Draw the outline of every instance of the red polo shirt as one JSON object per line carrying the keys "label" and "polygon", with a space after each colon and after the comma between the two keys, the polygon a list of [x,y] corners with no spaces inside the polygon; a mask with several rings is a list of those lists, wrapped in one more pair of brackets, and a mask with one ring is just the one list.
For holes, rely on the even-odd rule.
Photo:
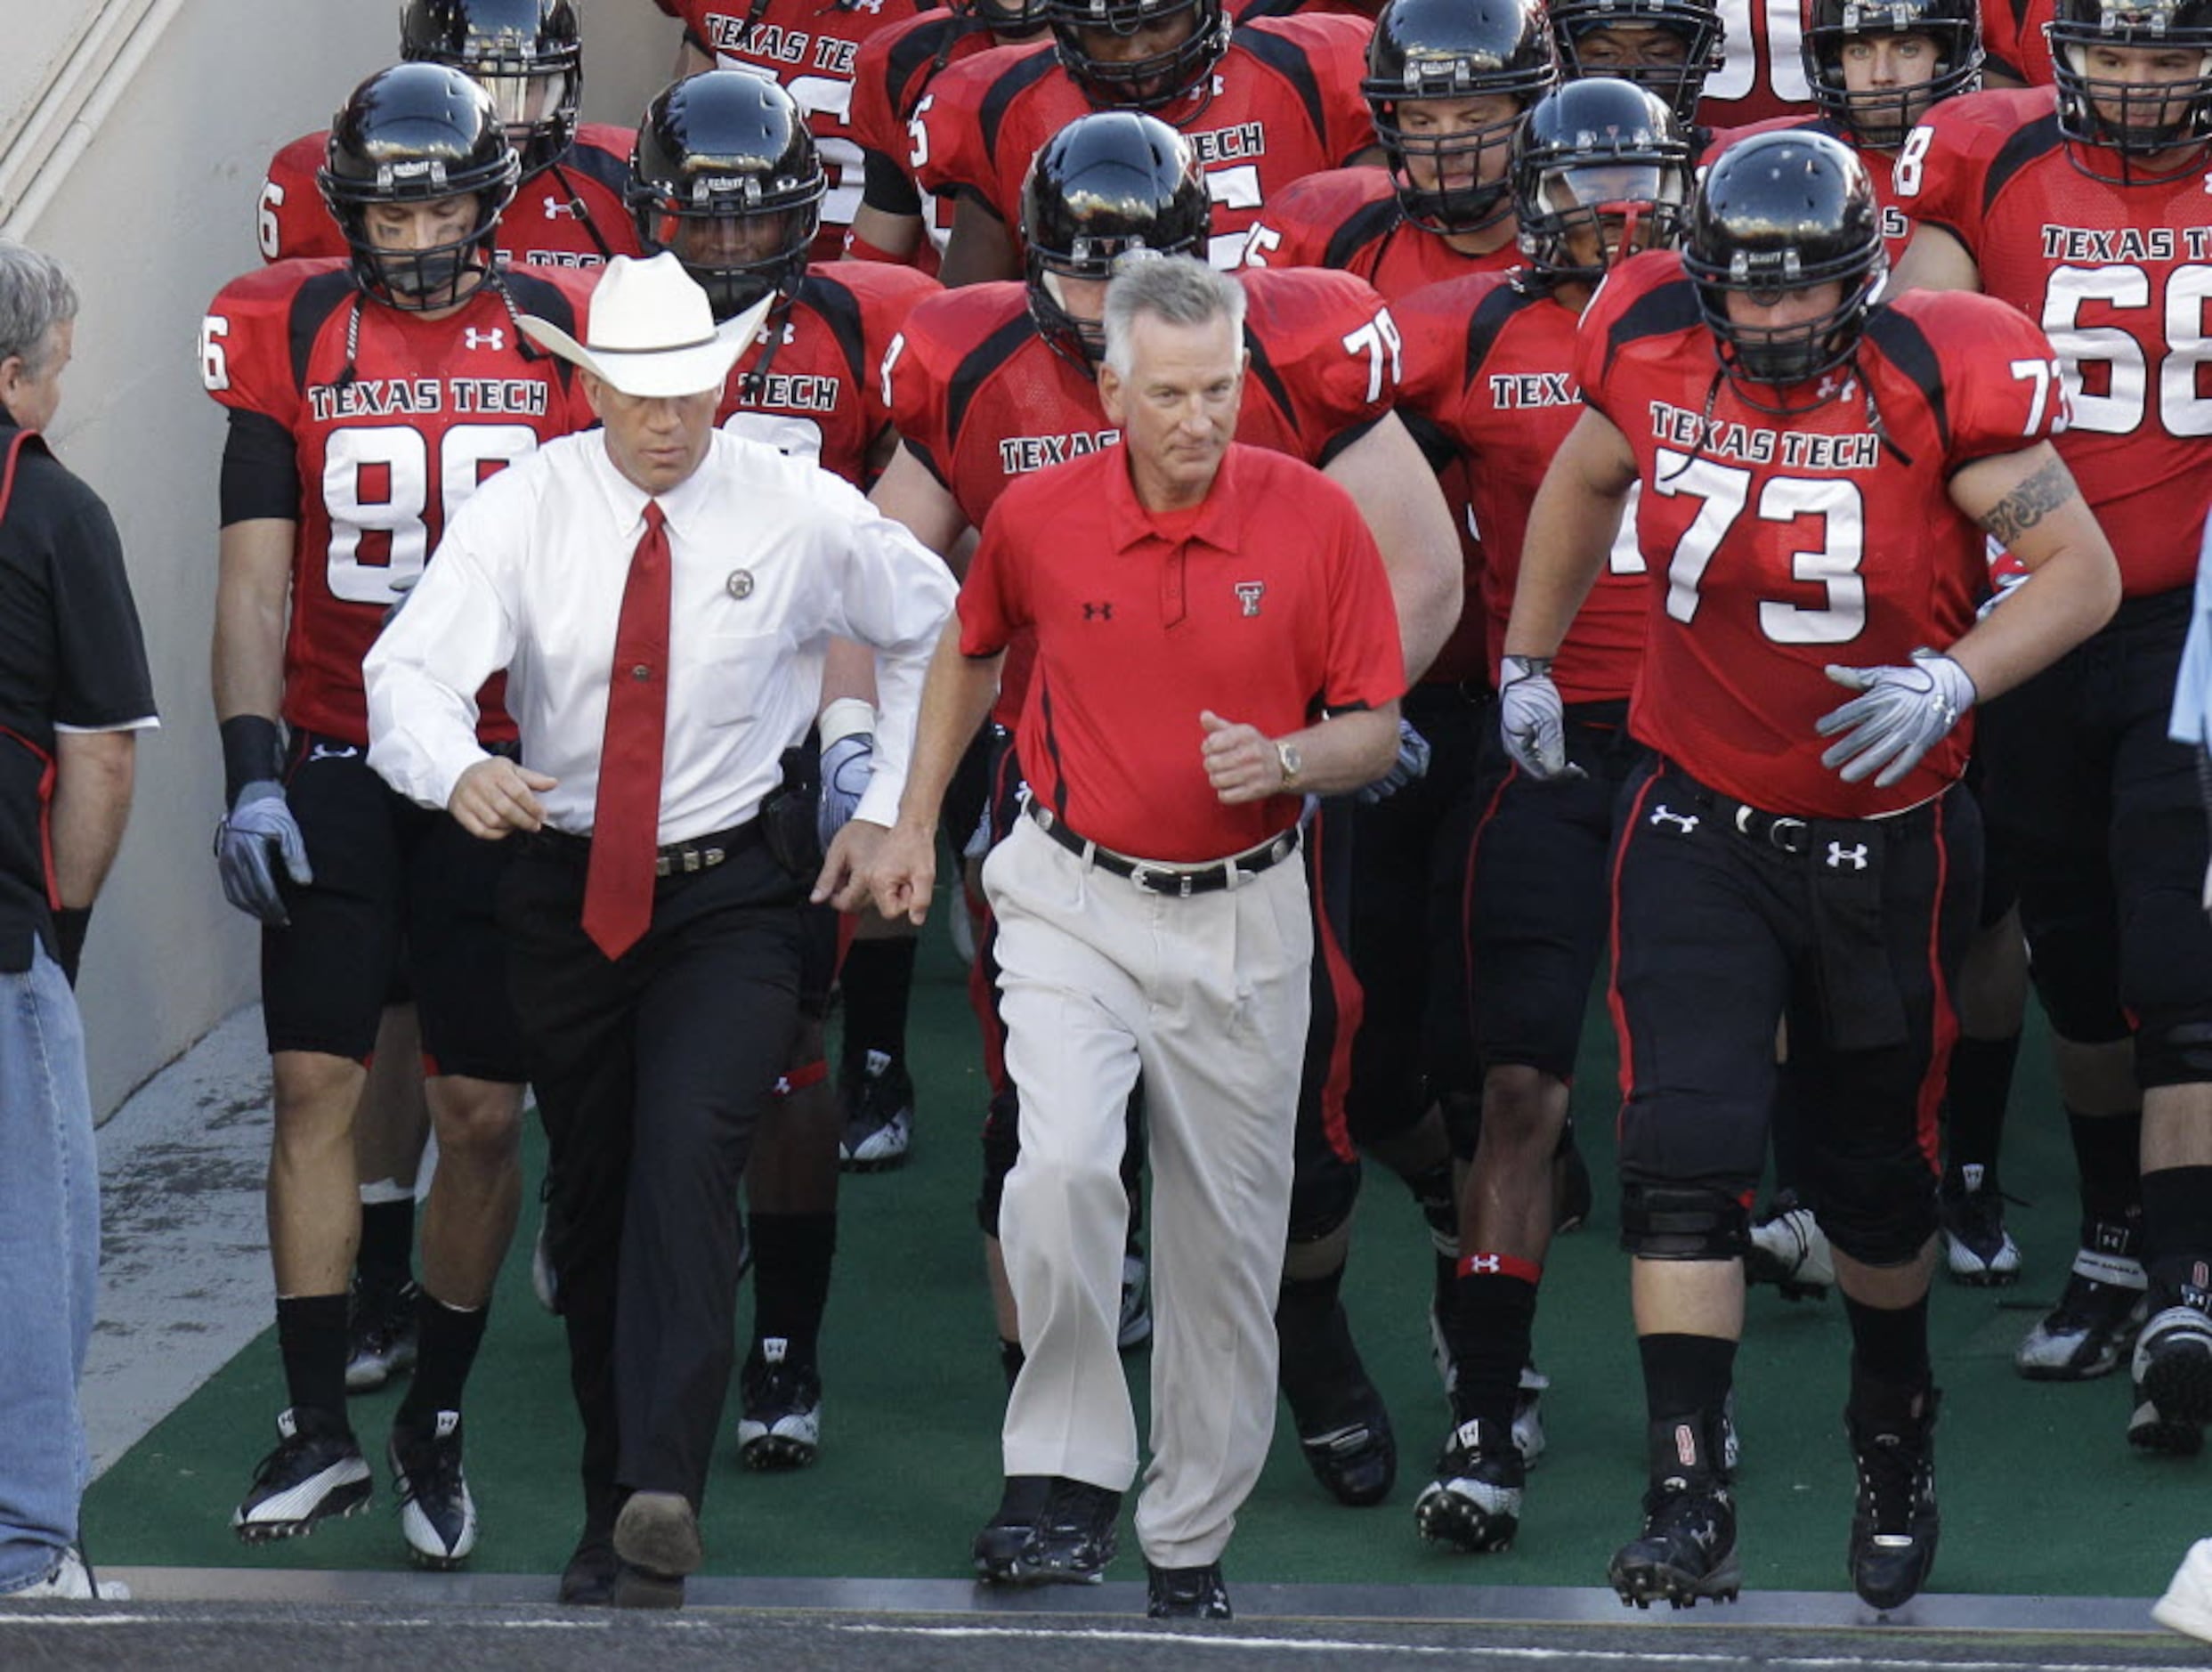
{"label": "red polo shirt", "polygon": [[1377,547],[1348,493],[1316,469],[1280,453],[1235,443],[1196,514],[1149,513],[1137,500],[1121,444],[1013,482],[991,510],[959,600],[965,653],[994,656],[1025,627],[1034,629],[1038,657],[1017,731],[1020,761],[1033,794],[1084,837],[1122,854],[1179,864],[1209,861],[1264,843],[1296,821],[1300,798],[1287,795],[1232,807],[1220,803],[1202,765],[1203,710],[1277,736],[1311,725],[1323,709],[1380,708],[1405,693],[1404,664],[1394,603]]}

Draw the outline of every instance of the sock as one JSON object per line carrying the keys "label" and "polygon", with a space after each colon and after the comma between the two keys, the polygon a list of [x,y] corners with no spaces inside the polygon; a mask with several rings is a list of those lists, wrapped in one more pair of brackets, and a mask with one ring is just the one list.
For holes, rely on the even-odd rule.
{"label": "sock", "polygon": [[393,1200],[364,1201],[361,1210],[361,1234],[356,1268],[364,1286],[388,1293],[399,1291],[412,1281],[411,1258],[414,1238],[416,1205],[411,1193]]}
{"label": "sock", "polygon": [[1727,1338],[1677,1334],[1654,1334],[1639,1337],[1639,1349],[1643,1366],[1649,1418],[1655,1424],[1669,1422],[1689,1415],[1710,1415],[1716,1421],[1730,1390],[1738,1343]]}
{"label": "sock", "polygon": [[418,1358],[409,1388],[394,1419],[395,1425],[424,1433],[433,1428],[438,1412],[460,1410],[463,1393],[486,1328],[488,1306],[469,1310],[457,1309],[437,1300],[425,1289],[417,1295]]}
{"label": "sock", "polygon": [[1451,1400],[1456,1421],[1478,1419],[1502,1431],[1509,1430],[1518,1396],[1520,1371],[1529,1358],[1540,1269],[1526,1262],[1528,1271],[1511,1274],[1487,1269],[1455,1277],[1446,1328],[1456,1368]]}
{"label": "sock", "polygon": [[346,1422],[345,1368],[348,1353],[348,1295],[339,1295],[279,1298],[277,1304],[278,1337],[290,1405],[317,1408],[343,1424]]}
{"label": "sock", "polygon": [[1001,1339],[999,1343],[1000,1359],[1009,1393],[1025,1364],[1025,1351],[1018,1341]]}
{"label": "sock", "polygon": [[1929,1301],[1924,1294],[1915,1303],[1898,1309],[1878,1308],[1860,1303],[1846,1294],[1843,1298],[1852,1336],[1851,1371],[1854,1405],[1861,1382],[1877,1383],[1892,1388],[1917,1389],[1925,1386],[1932,1377],[1928,1336]]}
{"label": "sock", "polygon": [[2068,1123],[2078,1165],[2082,1212],[2081,1246],[2132,1259],[2139,1254],[2142,1231],[2142,1197],[2140,1176],[2141,1113],[2088,1118],[2068,1110]]}
{"label": "sock", "polygon": [[1309,1278],[1284,1278],[1279,1291],[1276,1319],[1280,1351],[1278,1383],[1307,1432],[1335,1421],[1349,1389],[1365,1383],[1365,1376],[1338,1295],[1345,1268],[1341,1265],[1329,1273]]}
{"label": "sock", "polygon": [[1978,1038],[1961,1035],[1953,1046],[1948,1081],[1947,1170],[1954,1174],[1967,1165],[1982,1167],[1985,1187],[1993,1188],[2004,1124],[2020,1045],[2019,1033],[1998,1038]]}
{"label": "sock", "polygon": [[785,1362],[797,1367],[815,1364],[820,1328],[828,1297],[837,1238],[836,1213],[772,1213],[757,1211],[749,1218],[755,1295],[754,1342],[781,1339],[786,1343]]}
{"label": "sock", "polygon": [[919,940],[912,935],[884,940],[855,940],[847,951],[839,977],[845,1016],[842,1057],[849,1075],[866,1061],[867,1052],[878,1050],[895,1061],[903,1059],[911,990]]}
{"label": "sock", "polygon": [[1649,1420],[1649,1476],[1655,1485],[1671,1479],[1727,1478],[1720,1445],[1721,1419],[1730,1384],[1738,1343],[1725,1338],[1674,1334],[1656,1334],[1639,1337]]}
{"label": "sock", "polygon": [[2201,1291],[2211,1289],[2206,1265],[2212,1261],[2212,1165],[2167,1168],[2142,1174],[2143,1258],[2158,1307],[2173,1303],[2184,1286]]}

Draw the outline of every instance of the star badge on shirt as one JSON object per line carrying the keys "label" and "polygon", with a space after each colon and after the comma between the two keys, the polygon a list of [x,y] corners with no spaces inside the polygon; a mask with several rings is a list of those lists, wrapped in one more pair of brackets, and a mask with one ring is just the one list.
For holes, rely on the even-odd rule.
{"label": "star badge on shirt", "polygon": [[725,582],[725,589],[733,599],[741,600],[748,598],[753,592],[755,584],[754,578],[749,570],[741,568],[732,571]]}

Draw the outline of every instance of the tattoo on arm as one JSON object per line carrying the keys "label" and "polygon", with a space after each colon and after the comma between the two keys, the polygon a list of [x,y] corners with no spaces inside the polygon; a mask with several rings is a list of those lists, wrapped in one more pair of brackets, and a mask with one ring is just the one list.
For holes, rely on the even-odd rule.
{"label": "tattoo on arm", "polygon": [[2020,534],[2039,523],[2046,515],[2076,496],[2078,489],[2063,462],[2054,459],[2026,478],[1980,518],[1981,524],[2001,544],[2009,548]]}

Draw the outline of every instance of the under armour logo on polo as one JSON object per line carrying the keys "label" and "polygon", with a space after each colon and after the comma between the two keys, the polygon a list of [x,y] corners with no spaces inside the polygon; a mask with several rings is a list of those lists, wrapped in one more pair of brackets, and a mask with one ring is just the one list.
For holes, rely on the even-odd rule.
{"label": "under armour logo on polo", "polygon": [[565,216],[575,218],[580,215],[580,206],[573,201],[566,201],[547,194],[543,199],[545,218],[551,220]]}
{"label": "under armour logo on polo", "polygon": [[1085,621],[1099,619],[1112,620],[1114,605],[1109,602],[1085,602],[1082,605],[1082,617]]}
{"label": "under armour logo on polo", "polygon": [[1244,582],[1236,584],[1235,590],[1242,606],[1242,614],[1246,617],[1257,617],[1260,612],[1260,602],[1265,591],[1264,582]]}
{"label": "under armour logo on polo", "polygon": [[1678,814],[1665,804],[1660,804],[1653,810],[1649,822],[1653,827],[1666,824],[1677,827],[1685,834],[1692,832],[1700,821],[1698,816]]}
{"label": "under armour logo on polo", "polygon": [[1862,843],[1847,848],[1837,841],[1831,841],[1827,846],[1826,864],[1832,869],[1840,869],[1847,861],[1854,870],[1864,871],[1868,865],[1868,848]]}
{"label": "under armour logo on polo", "polygon": [[473,327],[464,329],[465,346],[471,350],[487,347],[495,352],[503,352],[505,345],[504,328],[494,328],[481,331]]}

